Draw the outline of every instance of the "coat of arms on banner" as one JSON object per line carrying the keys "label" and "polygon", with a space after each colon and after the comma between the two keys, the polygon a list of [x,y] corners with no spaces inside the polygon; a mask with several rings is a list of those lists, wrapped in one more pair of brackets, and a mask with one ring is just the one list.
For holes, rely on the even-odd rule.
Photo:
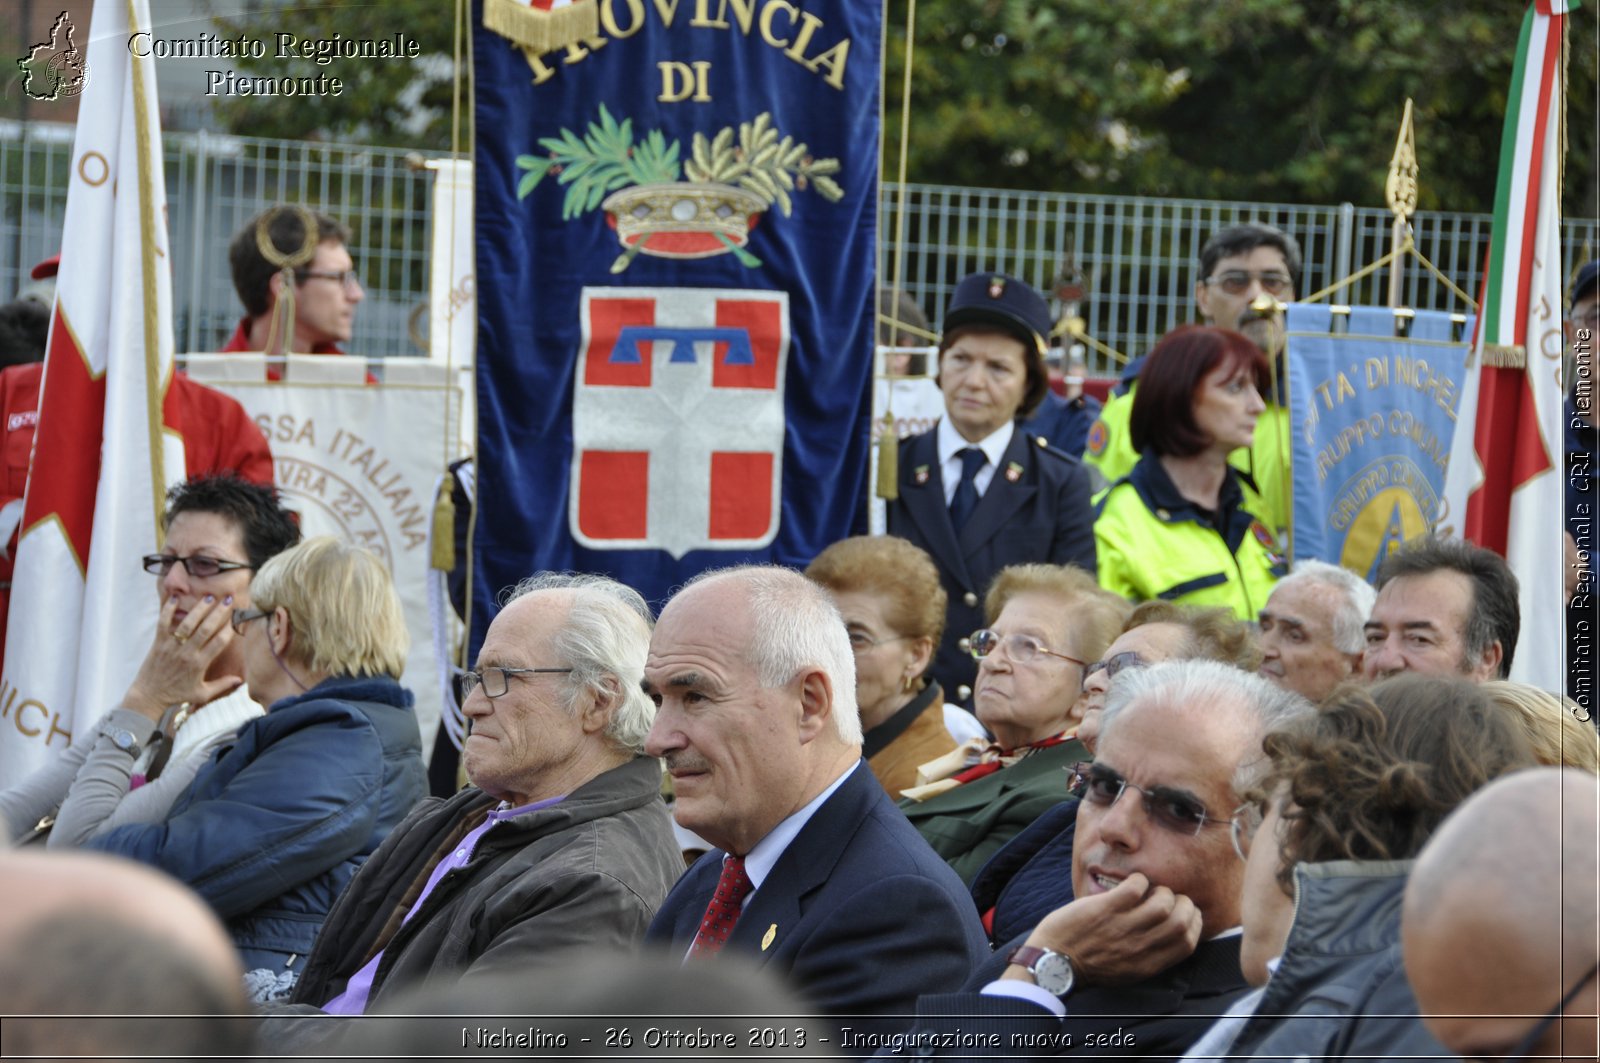
{"label": "coat of arms on banner", "polygon": [[788,295],[781,291],[630,287],[584,289],[581,297],[582,343],[574,378],[573,453],[569,515],[572,538],[587,547],[602,549],[660,549],[677,558],[695,549],[753,549],[768,546],[777,532],[785,429],[784,383],[790,336]]}

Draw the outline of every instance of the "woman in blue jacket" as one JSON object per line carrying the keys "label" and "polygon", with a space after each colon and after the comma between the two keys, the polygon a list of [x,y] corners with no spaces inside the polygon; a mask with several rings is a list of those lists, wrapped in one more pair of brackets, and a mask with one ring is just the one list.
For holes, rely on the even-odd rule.
{"label": "woman in blue jacket", "polygon": [[214,640],[226,625],[242,646],[246,681],[253,699],[269,706],[267,714],[243,726],[234,743],[219,750],[159,823],[127,826],[93,839],[87,847],[119,854],[159,867],[193,887],[217,910],[234,938],[258,1001],[286,996],[331,905],[362,863],[426,790],[411,693],[398,684],[409,642],[400,602],[384,565],[364,549],[319,536],[279,555],[262,567],[251,583],[252,608],[234,611],[228,601],[201,602],[171,633],[177,643]]}

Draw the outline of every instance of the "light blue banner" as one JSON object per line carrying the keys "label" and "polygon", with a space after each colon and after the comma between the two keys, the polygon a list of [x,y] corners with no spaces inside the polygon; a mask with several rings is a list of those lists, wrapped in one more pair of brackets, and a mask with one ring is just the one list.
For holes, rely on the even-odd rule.
{"label": "light blue banner", "polygon": [[1376,307],[1352,307],[1345,331],[1331,331],[1344,323],[1327,305],[1290,305],[1287,313],[1287,369],[1289,381],[1294,495],[1294,556],[1338,563],[1372,580],[1381,561],[1399,542],[1432,529],[1437,520],[1468,356],[1468,343],[1453,336],[1470,337],[1471,321],[1458,334],[1447,312],[1417,311],[1406,338],[1395,337],[1395,311]]}

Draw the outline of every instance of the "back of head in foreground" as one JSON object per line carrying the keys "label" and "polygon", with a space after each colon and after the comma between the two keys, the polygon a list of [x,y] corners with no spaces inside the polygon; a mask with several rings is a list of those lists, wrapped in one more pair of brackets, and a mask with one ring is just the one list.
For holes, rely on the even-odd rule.
{"label": "back of head in foreground", "polygon": [[1597,915],[1600,911],[1600,871],[1595,844],[1600,826],[1600,781],[1573,769],[1536,768],[1498,780],[1471,798],[1441,826],[1420,857],[1406,890],[1402,929],[1405,964],[1429,1030],[1452,1051],[1465,1056],[1594,1060],[1598,1045]]}
{"label": "back of head in foreground", "polygon": [[27,1018],[6,1019],[4,1054],[23,1056],[93,1056],[105,1058],[223,1056],[246,1054],[253,1049],[249,1023],[229,1016],[247,1013],[239,961],[230,940],[210,908],[172,879],[146,867],[112,857],[80,852],[11,852],[0,854],[0,895],[11,899],[0,910],[0,984],[7,987],[4,1011]]}

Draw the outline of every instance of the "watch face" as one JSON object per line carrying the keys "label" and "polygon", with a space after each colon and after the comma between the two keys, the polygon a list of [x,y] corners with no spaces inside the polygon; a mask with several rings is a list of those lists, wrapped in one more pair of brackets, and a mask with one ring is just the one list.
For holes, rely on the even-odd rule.
{"label": "watch face", "polygon": [[1058,996],[1064,995],[1071,989],[1073,981],[1073,973],[1071,965],[1065,956],[1052,952],[1046,952],[1035,964],[1033,970],[1036,982],[1044,990]]}

